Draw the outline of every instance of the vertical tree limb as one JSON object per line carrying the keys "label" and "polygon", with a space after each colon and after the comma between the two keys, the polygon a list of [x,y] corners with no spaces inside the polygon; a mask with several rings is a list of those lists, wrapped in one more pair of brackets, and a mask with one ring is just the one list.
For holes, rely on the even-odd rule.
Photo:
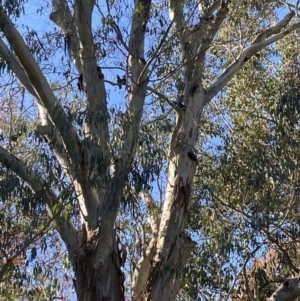
{"label": "vertical tree limb", "polygon": [[151,0],[137,0],[135,2],[129,46],[130,55],[128,59],[129,67],[129,72],[131,75],[131,82],[128,108],[126,112],[126,118],[124,121],[124,146],[122,147],[112,182],[113,192],[106,198],[99,209],[99,219],[101,222],[99,228],[99,242],[97,250],[97,256],[94,265],[96,267],[103,264],[109,250],[107,246],[111,245],[111,236],[113,232],[113,226],[118,213],[121,195],[125,182],[126,177],[130,170],[132,161],[136,152],[136,148],[139,130],[147,88],[147,73],[139,84],[137,81],[145,66],[144,61],[144,42],[147,23],[150,16]]}

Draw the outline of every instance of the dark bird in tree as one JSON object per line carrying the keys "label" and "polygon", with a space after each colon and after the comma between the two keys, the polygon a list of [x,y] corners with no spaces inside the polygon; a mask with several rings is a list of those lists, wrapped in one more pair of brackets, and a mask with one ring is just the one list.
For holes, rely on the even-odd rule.
{"label": "dark bird in tree", "polygon": [[151,190],[151,186],[149,184],[145,184],[144,189],[147,190]]}
{"label": "dark bird in tree", "polygon": [[183,103],[179,103],[175,101],[172,103],[175,105],[183,111],[187,110],[186,109],[186,107]]}
{"label": "dark bird in tree", "polygon": [[[84,91],[83,82],[83,75],[82,72],[78,78],[77,86],[79,91]],[[103,74],[100,66],[97,66],[97,69],[98,79],[104,79],[104,75]]]}
{"label": "dark bird in tree", "polygon": [[121,78],[118,74],[117,77],[117,83],[120,90],[122,87],[122,85],[126,85],[126,76],[125,75]]}
{"label": "dark bird in tree", "polygon": [[78,78],[77,86],[79,91],[83,91],[83,76],[81,73],[80,76]]}
{"label": "dark bird in tree", "polygon": [[121,78],[122,81],[122,85],[126,85],[126,75],[123,75],[122,80]]}
{"label": "dark bird in tree", "polygon": [[120,90],[122,87],[122,80],[118,74],[117,77],[117,83]]}
{"label": "dark bird in tree", "polygon": [[139,60],[139,64],[143,66],[145,66],[147,64],[146,60],[142,57],[140,57]]}
{"label": "dark bird in tree", "polygon": [[194,84],[190,89],[190,91],[189,91],[192,98],[194,95],[194,94],[196,91],[198,87],[198,84]]}
{"label": "dark bird in tree", "polygon": [[190,160],[196,162],[197,164],[197,159],[196,155],[192,152],[191,151],[187,153],[188,156]]}
{"label": "dark bird in tree", "polygon": [[183,94],[180,94],[177,98],[177,100],[173,102],[173,104],[180,108],[183,112],[184,111],[186,110],[186,106],[184,104],[184,98]]}
{"label": "dark bird in tree", "polygon": [[97,66],[97,71],[99,80],[100,79],[104,79],[104,75],[103,74],[100,66]]}
{"label": "dark bird in tree", "polygon": [[181,94],[177,96],[177,103],[184,103],[184,96],[185,95]]}

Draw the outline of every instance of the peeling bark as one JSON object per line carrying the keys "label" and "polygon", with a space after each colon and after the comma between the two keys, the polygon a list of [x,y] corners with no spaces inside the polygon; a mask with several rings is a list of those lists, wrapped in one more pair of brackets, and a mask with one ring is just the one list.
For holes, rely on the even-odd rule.
{"label": "peeling bark", "polygon": [[107,300],[111,300],[120,301],[125,300],[124,293],[125,295],[124,284],[124,275],[121,269],[121,265],[119,253],[114,234],[112,234],[111,239],[113,242],[108,252],[105,262],[98,266],[95,266],[94,260],[97,255],[97,247],[90,245],[85,245],[84,250],[78,250],[74,253],[73,266],[75,274],[74,285],[77,295],[78,301]]}
{"label": "peeling bark", "polygon": [[[180,9],[180,5],[175,1],[170,0],[171,20],[176,20],[175,25],[177,29],[181,29],[180,39],[184,56],[185,68],[184,73],[186,86],[184,91],[187,107],[185,114],[177,116],[176,126],[172,134],[171,143],[169,151],[169,161],[167,190],[156,245],[151,249],[155,251],[150,260],[146,258],[140,262],[140,266],[146,265],[149,274],[148,279],[144,282],[146,288],[143,294],[142,300],[175,299],[179,286],[181,268],[185,263],[195,243],[191,241],[184,234],[190,202],[190,192],[197,161],[190,158],[189,153],[194,153],[193,149],[196,143],[202,111],[204,107],[228,82],[240,69],[248,57],[250,57],[267,46],[291,32],[300,26],[300,24],[296,23],[284,31],[267,40],[253,43],[250,47],[243,52],[238,60],[230,66],[226,70],[220,77],[206,92],[203,88],[201,78],[203,62],[204,64],[205,53],[227,14],[229,10],[227,1],[219,1],[219,10],[214,18],[209,21],[211,30],[207,32],[208,36],[195,41],[196,33],[192,34],[185,25]],[[275,33],[279,32],[292,19],[286,16],[283,21],[277,24]],[[186,51],[186,42],[194,39],[193,47]],[[205,25],[200,23],[196,27],[200,28]],[[145,269],[143,269],[143,279],[145,279]]]}

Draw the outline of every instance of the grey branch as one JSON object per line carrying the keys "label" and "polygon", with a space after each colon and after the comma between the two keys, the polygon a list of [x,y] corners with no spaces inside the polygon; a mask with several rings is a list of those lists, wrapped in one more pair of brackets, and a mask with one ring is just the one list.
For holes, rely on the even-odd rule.
{"label": "grey branch", "polygon": [[[141,72],[141,67],[139,61],[144,58],[144,43],[147,23],[149,19],[150,15],[151,0],[142,1],[138,0],[135,3],[135,7],[132,20],[132,25],[129,44],[129,50],[131,54],[128,59],[129,69],[133,83],[130,88],[132,93],[130,93],[128,108],[126,114],[128,119],[124,128],[124,146],[122,150],[122,154],[119,159],[119,163],[115,170],[114,179],[122,179],[128,174],[132,160],[135,154],[138,134],[140,125],[147,88],[147,82],[148,80],[145,75],[142,83],[136,84]],[[94,261],[94,266],[97,267],[103,263],[108,253],[107,245],[110,245],[111,241],[111,237],[115,220],[119,209],[119,198],[124,182],[118,184],[119,189],[116,191],[113,199],[107,199],[102,205],[100,212],[100,217],[101,223],[99,227],[99,241],[102,241],[98,245],[97,252],[97,256]],[[141,5],[143,5],[143,9],[141,11]]]}
{"label": "grey branch", "polygon": [[53,10],[50,14],[49,19],[59,26],[65,35],[66,42],[68,43],[68,49],[77,69],[81,71],[82,69],[81,62],[78,55],[79,48],[78,46],[79,44],[78,37],[76,34],[76,30],[73,17],[69,8],[65,0],[52,0]]}
{"label": "grey branch", "polygon": [[203,41],[198,53],[200,54],[204,54],[205,52],[209,47],[216,35],[224,21],[229,11],[228,4],[229,6],[229,1],[226,2],[220,1],[219,5],[220,7],[216,14],[212,19],[208,21],[204,20],[200,22],[201,27],[202,26],[202,22],[208,22],[204,25],[211,29],[207,31],[206,37],[202,39]]}
{"label": "grey branch", "polygon": [[175,28],[179,35],[181,41],[183,40],[184,32],[187,31],[187,27],[186,23],[184,19],[183,9],[184,3],[183,1],[171,0],[169,0],[169,12],[170,20],[175,23],[174,24]]}
{"label": "grey branch", "polygon": [[[226,85],[232,78],[241,68],[245,62],[249,59],[255,54],[268,46],[273,43],[281,39],[292,32],[300,27],[300,22],[299,22],[292,25],[291,26],[270,38],[259,41],[255,38],[256,42],[254,42],[246,49],[242,52],[238,59],[227,68],[223,73],[210,87],[207,91],[205,98],[206,103],[210,101],[218,92],[226,86]],[[287,23],[282,21],[287,19],[287,16],[275,26],[277,31],[278,29],[277,25],[281,23],[281,30]],[[265,37],[264,33],[266,32],[270,33],[269,29],[268,29],[260,34],[262,38]],[[287,14],[290,15],[291,13]]]}
{"label": "grey branch", "polygon": [[27,76],[23,68],[20,64],[15,56],[8,48],[1,38],[0,41],[0,55],[9,67],[10,70],[14,73],[21,83],[29,93],[35,97],[37,97],[37,96],[30,81]]}
{"label": "grey branch", "polygon": [[51,121],[57,128],[62,138],[70,157],[74,159],[81,157],[80,146],[80,142],[77,135],[72,126],[68,121],[68,119],[64,111],[60,105],[49,85],[44,75],[32,55],[22,37],[10,20],[2,6],[0,4],[0,27],[14,51],[21,65],[25,71],[32,85],[36,95],[44,107]]}
{"label": "grey branch", "polygon": [[74,34],[76,34],[78,39],[78,57],[81,62],[80,64],[82,68],[79,72],[82,74],[85,87],[85,91],[87,98],[87,116],[85,125],[86,127],[86,134],[89,139],[96,141],[97,139],[99,145],[106,156],[108,156],[109,152],[108,146],[109,142],[108,117],[106,92],[104,82],[104,77],[100,68],[97,64],[93,42],[92,21],[92,14],[94,3],[94,1],[79,0],[74,2],[75,3],[74,12],[74,19],[76,30]]}
{"label": "grey branch", "polygon": [[[0,55],[20,82],[25,88],[36,100],[39,106],[40,118],[44,126],[38,126],[36,130],[43,136],[47,136],[53,143],[54,151],[57,157],[61,163],[63,168],[67,171],[71,172],[74,177],[76,177],[75,171],[73,170],[72,165],[68,157],[61,138],[50,120],[49,120],[47,112],[38,97],[35,91],[33,86],[23,68],[20,64],[18,60],[12,52],[8,48],[1,38],[0,40]],[[41,127],[43,129],[41,132]],[[47,129],[47,131],[44,130]]]}
{"label": "grey branch", "polygon": [[287,280],[279,287],[278,288],[267,301],[292,301],[299,297],[300,295],[300,277],[295,277],[297,278],[292,278]]}
{"label": "grey branch", "polygon": [[159,215],[159,209],[156,204],[155,201],[150,193],[148,189],[142,189],[144,190],[140,191],[139,195],[144,201],[147,207],[148,213],[148,222],[151,228],[152,232],[153,238],[156,239],[158,235],[159,224],[160,220]]}
{"label": "grey branch", "polygon": [[289,24],[289,23],[291,20],[295,15],[295,11],[292,11],[284,17],[280,22],[264,31],[257,35],[254,41],[253,40],[253,44],[264,40],[270,36],[276,34],[278,34],[282,29],[284,27]]}

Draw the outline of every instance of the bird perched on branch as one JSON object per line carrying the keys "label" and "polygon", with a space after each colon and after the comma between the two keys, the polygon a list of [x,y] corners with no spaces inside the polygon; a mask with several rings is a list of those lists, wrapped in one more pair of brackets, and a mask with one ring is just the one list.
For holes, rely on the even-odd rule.
{"label": "bird perched on branch", "polygon": [[183,111],[187,110],[186,109],[186,107],[184,103],[184,96],[183,94],[179,94],[175,102],[174,100],[173,103],[175,105]]}
{"label": "bird perched on branch", "polygon": [[145,66],[147,64],[146,60],[142,57],[140,57],[139,60],[139,64],[143,66]]}
{"label": "bird perched on branch", "polygon": [[100,66],[97,66],[97,69],[98,79],[104,79],[104,75],[103,74]]}
{"label": "bird perched on branch", "polygon": [[78,78],[77,86],[79,91],[83,91],[83,76],[81,73],[80,76]]}
{"label": "bird perched on branch", "polygon": [[125,75],[121,78],[118,74],[117,77],[117,83],[120,90],[122,87],[122,85],[126,85],[126,76]]}

